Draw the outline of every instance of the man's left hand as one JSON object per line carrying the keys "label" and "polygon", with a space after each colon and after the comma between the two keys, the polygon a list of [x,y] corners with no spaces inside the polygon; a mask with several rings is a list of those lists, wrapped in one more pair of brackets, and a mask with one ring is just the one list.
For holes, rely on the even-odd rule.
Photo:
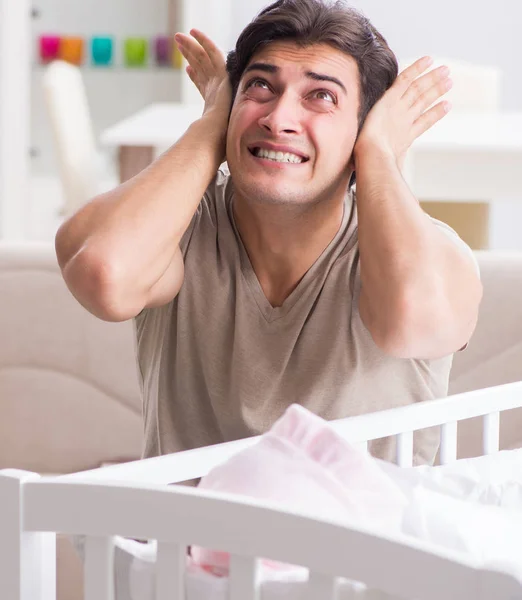
{"label": "man's left hand", "polygon": [[444,117],[451,108],[450,102],[442,101],[432,105],[451,89],[452,85],[448,68],[444,66],[426,72],[433,62],[430,57],[423,57],[402,71],[393,84],[369,112],[354,149],[355,157],[371,149],[377,149],[390,155],[401,168],[406,153],[412,142]]}

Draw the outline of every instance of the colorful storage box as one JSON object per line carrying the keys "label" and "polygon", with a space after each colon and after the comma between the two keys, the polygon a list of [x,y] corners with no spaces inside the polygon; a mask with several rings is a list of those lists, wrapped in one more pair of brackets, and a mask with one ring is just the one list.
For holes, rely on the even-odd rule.
{"label": "colorful storage box", "polygon": [[130,67],[142,67],[147,65],[148,46],[147,39],[143,38],[136,38],[126,38],[124,41],[124,56],[125,64]]}
{"label": "colorful storage box", "polygon": [[39,39],[39,54],[41,62],[46,63],[50,62],[59,58],[60,46],[60,37],[56,35],[42,35]]}
{"label": "colorful storage box", "polygon": [[84,39],[79,37],[71,37],[67,36],[61,38],[60,44],[59,57],[61,59],[76,65],[82,65],[84,58]]}
{"label": "colorful storage box", "polygon": [[172,66],[172,60],[171,62],[173,40],[171,37],[165,36],[159,36],[154,39],[155,54],[156,64],[159,66]]}
{"label": "colorful storage box", "polygon": [[91,40],[91,57],[93,65],[98,66],[110,66],[113,61],[113,38],[109,36],[94,36]]}

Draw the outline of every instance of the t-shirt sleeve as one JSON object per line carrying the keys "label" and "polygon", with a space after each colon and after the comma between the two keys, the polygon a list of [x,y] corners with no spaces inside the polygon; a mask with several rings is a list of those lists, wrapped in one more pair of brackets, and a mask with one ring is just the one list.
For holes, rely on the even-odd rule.
{"label": "t-shirt sleeve", "polygon": [[228,173],[222,168],[220,168],[208,186],[201,201],[198,206],[194,215],[187,229],[183,235],[180,242],[180,249],[184,259],[189,250],[193,236],[197,231],[199,225],[203,219],[217,226],[216,205],[217,196],[221,193],[221,188],[226,185]]}

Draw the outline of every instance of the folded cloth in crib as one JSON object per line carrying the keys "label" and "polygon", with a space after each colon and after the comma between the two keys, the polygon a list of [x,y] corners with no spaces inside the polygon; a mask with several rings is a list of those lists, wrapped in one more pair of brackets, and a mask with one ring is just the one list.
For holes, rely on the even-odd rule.
{"label": "folded cloth in crib", "polygon": [[[420,466],[410,471],[416,473],[425,488],[443,492],[464,500],[481,504],[500,506],[522,510],[522,450],[500,452],[475,458],[459,460],[449,464],[435,467]],[[408,469],[402,472],[409,478]]]}
{"label": "folded cloth in crib", "polygon": [[395,469],[394,478],[397,483],[402,478],[402,485],[410,489],[410,502],[405,514],[402,528],[404,532],[452,550],[462,551],[474,558],[477,565],[510,573],[522,582],[522,450],[511,450],[476,458],[461,460],[443,466],[427,468],[423,466],[412,469]]}

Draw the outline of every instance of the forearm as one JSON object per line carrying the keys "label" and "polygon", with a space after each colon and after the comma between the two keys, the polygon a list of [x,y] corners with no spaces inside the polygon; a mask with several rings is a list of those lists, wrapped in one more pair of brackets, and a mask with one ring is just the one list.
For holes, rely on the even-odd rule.
{"label": "forearm", "polygon": [[425,357],[451,352],[460,339],[465,343],[473,328],[475,319],[474,298],[480,295],[480,283],[469,259],[453,241],[432,222],[422,210],[403,178],[395,161],[390,155],[373,148],[360,148],[360,153],[356,154],[357,194],[361,279],[361,317],[371,328],[371,333],[381,346],[399,355],[406,356],[421,353]]}
{"label": "forearm", "polygon": [[225,128],[220,121],[205,117],[192,124],[184,136],[169,150],[150,166],[128,182],[96,198],[80,210],[61,226],[56,237],[56,247],[59,262],[62,268],[75,269],[71,263],[77,262],[85,271],[85,264],[94,265],[93,270],[101,269],[123,286],[132,283],[134,288],[147,289],[157,281],[168,267],[183,235],[207,187],[218,168],[223,154]]}

